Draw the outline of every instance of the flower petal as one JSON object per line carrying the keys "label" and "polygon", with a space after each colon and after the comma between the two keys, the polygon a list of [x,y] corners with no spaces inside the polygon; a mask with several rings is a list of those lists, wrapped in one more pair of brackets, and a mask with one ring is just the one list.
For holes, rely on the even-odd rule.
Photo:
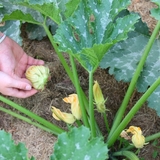
{"label": "flower petal", "polygon": [[79,102],[77,94],[73,94],[69,95],[69,96],[64,98],[63,101],[67,103],[70,103],[71,105],[71,111],[74,117],[78,120],[80,120],[82,117],[81,108],[80,110]]}
{"label": "flower petal", "polygon": [[143,147],[145,143],[145,137],[143,135],[139,134],[136,134],[132,136],[132,142],[136,148],[143,148]]}
{"label": "flower petal", "polygon": [[53,112],[52,116],[57,120],[61,120],[69,124],[73,124],[75,121],[76,120],[72,114],[64,112],[62,112],[58,109],[56,107],[52,107],[52,112]]}

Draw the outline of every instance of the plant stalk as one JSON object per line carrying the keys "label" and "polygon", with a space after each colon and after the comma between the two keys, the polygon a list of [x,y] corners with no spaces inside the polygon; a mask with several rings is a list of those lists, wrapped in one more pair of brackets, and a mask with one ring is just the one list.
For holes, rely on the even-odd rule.
{"label": "plant stalk", "polygon": [[61,52],[58,51],[57,44],[54,43],[52,34],[50,32],[47,26],[45,25],[42,26],[44,27],[46,34],[47,32],[47,35],[54,49],[58,56],[60,61],[64,68],[67,74],[71,80],[74,85],[74,80],[71,70],[66,61],[64,57]]}
{"label": "plant stalk", "polygon": [[24,121],[41,129],[57,136],[58,136],[58,134],[52,130],[50,130],[50,129],[45,127],[42,125],[32,121],[32,120],[28,118],[14,112],[10,110],[6,109],[2,107],[0,107],[0,111],[2,111],[12,116]]}
{"label": "plant stalk", "polygon": [[96,135],[96,128],[95,117],[94,112],[93,97],[93,72],[89,72],[89,115],[90,119],[91,131],[92,137],[95,137]]}
{"label": "plant stalk", "polygon": [[[65,59],[61,52],[58,51],[57,43],[56,45],[54,42],[53,37],[48,28],[45,24],[43,26],[48,37],[55,51],[58,56],[60,61],[66,72],[72,82],[75,88],[76,86],[74,80],[74,78],[72,72]],[[80,89],[81,95],[83,95],[83,101],[85,105],[86,109],[88,105],[88,101],[85,94],[81,88]]]}
{"label": "plant stalk", "polygon": [[113,156],[124,156],[131,160],[139,160],[139,158],[135,155],[136,154],[130,151],[117,151],[119,152],[115,152],[114,151]]}
{"label": "plant stalk", "polygon": [[156,133],[152,135],[148,136],[145,138],[145,142],[148,142],[158,138],[160,138],[160,132]]}
{"label": "plant stalk", "polygon": [[17,104],[6,98],[2,96],[0,96],[0,101],[1,101],[16,109],[21,112],[33,119],[40,123],[41,124],[42,124],[47,128],[48,128],[54,132],[55,132],[57,136],[59,134],[65,131],[63,130],[57,126],[53,124],[39,116],[30,111],[23,107]]}
{"label": "plant stalk", "polygon": [[123,120],[119,125],[117,128],[110,137],[107,141],[108,147],[111,147],[114,143],[122,131],[127,125],[137,112],[142,106],[144,103],[153,92],[160,84],[160,76],[150,87],[142,96],[132,108],[128,114],[127,114]]}
{"label": "plant stalk", "polygon": [[103,116],[106,128],[108,133],[110,132],[109,124],[108,121],[106,113],[107,112],[103,113]]}
{"label": "plant stalk", "polygon": [[80,105],[80,106],[82,113],[82,117],[84,125],[89,128],[89,123],[88,122],[86,110],[84,106],[82,97],[83,95],[81,93],[80,89],[80,85],[77,72],[76,67],[73,56],[71,55],[70,54],[70,58],[73,74],[74,80],[76,91],[77,92]]}
{"label": "plant stalk", "polygon": [[132,96],[133,90],[134,92],[135,86],[136,84],[140,74],[143,68],[143,67],[148,55],[155,40],[160,28],[160,22],[159,20],[151,36],[149,41],[143,54],[140,61],[134,74],[128,89],[126,94],[120,107],[116,114],[112,127],[110,133],[108,137],[109,140],[113,134],[113,133],[117,128],[121,121],[123,117],[124,113],[126,109],[131,96]]}

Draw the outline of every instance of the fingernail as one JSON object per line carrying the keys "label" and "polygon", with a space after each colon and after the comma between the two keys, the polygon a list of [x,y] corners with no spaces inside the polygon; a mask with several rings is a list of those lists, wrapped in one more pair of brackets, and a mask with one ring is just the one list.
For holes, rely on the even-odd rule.
{"label": "fingernail", "polygon": [[29,85],[27,85],[26,88],[26,90],[31,90],[32,87]]}

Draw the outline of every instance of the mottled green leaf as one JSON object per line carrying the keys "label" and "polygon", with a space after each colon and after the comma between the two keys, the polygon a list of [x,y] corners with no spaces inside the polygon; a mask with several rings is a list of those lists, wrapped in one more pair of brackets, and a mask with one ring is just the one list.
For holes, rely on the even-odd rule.
{"label": "mottled green leaf", "polygon": [[[109,68],[109,73],[115,76],[116,80],[121,81],[130,82],[138,64],[145,48],[149,40],[150,36],[144,34],[145,32],[142,33],[140,29],[136,29],[137,32],[132,32],[127,40],[116,44],[115,46],[110,49],[108,53],[106,53],[101,62],[100,65],[101,68]],[[157,39],[153,45],[153,46],[149,54],[143,69],[137,83],[137,90],[140,92],[145,92],[153,83],[160,75],[160,39]],[[160,94],[160,87],[149,97],[148,102],[149,107],[154,108],[157,112],[157,113],[160,117],[160,106],[159,108],[160,100],[159,98]],[[137,27],[143,28],[145,29],[146,28],[143,24],[139,24]]]}
{"label": "mottled green leaf", "polygon": [[158,0],[151,0],[151,1],[159,6],[160,6],[160,1]]}
{"label": "mottled green leaf", "polygon": [[2,32],[11,38],[15,41],[20,45],[22,45],[22,38],[20,37],[21,31],[20,29],[21,25],[20,21],[7,21],[3,27],[0,27],[0,31]]}
{"label": "mottled green leaf", "polygon": [[58,136],[58,140],[54,147],[54,153],[51,157],[51,160],[106,160],[108,157],[108,149],[106,143],[105,145],[101,138],[96,137],[96,138],[91,139],[91,135],[89,129],[83,126],[80,127],[71,129],[67,134],[67,132],[63,133]]}
{"label": "mottled green leaf", "polygon": [[152,15],[155,19],[160,20],[160,1],[158,0],[150,0],[154,3],[157,4],[158,8],[155,8],[151,10],[151,17]]}
{"label": "mottled green leaf", "polygon": [[80,0],[69,0],[66,4],[66,8],[64,14],[66,18],[70,17],[74,12],[77,8],[79,4]]}
{"label": "mottled green leaf", "polygon": [[29,14],[25,14],[21,11],[19,10],[15,10],[17,11],[13,11],[10,15],[5,15],[3,19],[3,21],[12,20],[17,20],[29,22],[37,24],[41,24],[40,23],[33,19],[31,15]]}
{"label": "mottled green leaf", "polygon": [[11,137],[11,134],[8,133],[2,130],[0,132],[0,159],[3,160],[29,160],[29,158],[27,156],[27,152],[28,152],[24,145],[25,144],[19,143],[17,146],[14,142]]}
{"label": "mottled green leaf", "polygon": [[159,99],[160,95],[160,87],[158,87],[148,99],[148,106],[156,111],[158,116],[160,117],[160,97]]}
{"label": "mottled green leaf", "polygon": [[60,11],[59,9],[57,0],[54,0],[51,2],[47,0],[45,1],[32,1],[16,0],[2,0],[2,5],[6,8],[10,7],[9,8],[7,11],[7,8],[3,14],[11,13],[16,10],[20,10],[25,14],[31,14],[32,17],[39,22],[43,22],[44,20],[44,15],[49,17],[55,22],[58,24],[60,23],[62,18],[61,19]]}
{"label": "mottled green leaf", "polygon": [[9,2],[9,0],[2,0],[2,2],[1,2],[3,6],[2,10],[1,8],[0,18],[0,22],[3,18],[3,20],[19,20],[32,23],[43,23],[44,19],[45,18],[41,15],[42,14],[32,9],[28,8],[24,6],[21,6],[17,4],[14,5],[13,3]]}
{"label": "mottled green leaf", "polygon": [[[45,5],[44,2],[42,6],[41,7],[38,1],[38,3],[31,1],[31,4],[28,4],[25,0],[25,2],[21,0],[16,1],[10,0],[2,0],[1,4],[2,3],[4,7],[1,9],[0,16],[0,21],[3,20],[3,21],[12,20],[19,20],[23,22],[27,22],[34,25],[30,25],[30,29],[32,28],[34,30],[30,30],[30,32],[27,29],[28,37],[30,37],[32,39],[42,39],[46,34],[42,26],[41,26],[44,22],[45,20],[43,14],[44,13],[45,14],[48,16],[53,16],[52,19],[54,19],[56,22],[58,19],[56,21],[56,14],[59,14],[55,7],[57,7],[55,3],[54,6],[52,3],[48,4],[49,1],[47,1]],[[53,34],[54,33],[55,33],[56,28],[57,28],[54,22],[54,21],[49,18],[47,18],[46,25],[49,26]],[[20,34],[13,38],[15,39],[19,39]],[[41,13],[40,11],[42,10],[43,13]],[[36,33],[36,34],[33,33],[37,32]],[[6,26],[5,28],[7,29]],[[9,33],[8,35],[10,36]],[[59,17],[60,19],[60,16]],[[36,28],[33,28],[34,27]]]}
{"label": "mottled green leaf", "polygon": [[136,14],[130,14],[126,16],[119,18],[117,18],[118,13],[127,7],[130,1],[126,1],[128,0],[118,2],[118,6],[116,0],[102,0],[98,1],[94,0],[88,0],[86,1],[81,1],[77,9],[72,16],[65,20],[59,27],[54,37],[57,44],[59,44],[59,50],[62,51],[67,52],[75,56],[85,69],[90,72],[95,70],[99,64],[103,56],[110,47],[114,44],[118,42],[127,38],[127,32],[134,30],[134,25],[140,17]]}
{"label": "mottled green leaf", "polygon": [[[47,36],[45,31],[43,27],[39,25],[28,23],[26,24],[26,28],[25,28],[28,38],[33,40],[34,39],[38,40],[42,40],[43,38]],[[51,19],[47,19],[46,24],[50,29],[52,34],[54,35],[56,31],[57,27],[57,26]]]}

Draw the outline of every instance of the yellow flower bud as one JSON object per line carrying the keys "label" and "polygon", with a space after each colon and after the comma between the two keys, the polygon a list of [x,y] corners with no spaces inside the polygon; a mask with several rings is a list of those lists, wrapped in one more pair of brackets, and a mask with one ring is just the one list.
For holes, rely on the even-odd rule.
{"label": "yellow flower bud", "polygon": [[53,111],[52,115],[55,119],[60,121],[60,120],[64,121],[64,122],[69,124],[73,124],[75,121],[76,120],[72,114],[64,112],[62,112],[58,109],[56,107],[52,107],[52,113]]}
{"label": "yellow flower bud", "polygon": [[93,86],[93,94],[94,98],[97,108],[98,112],[103,113],[105,113],[106,109],[105,105],[106,99],[105,101],[100,87],[97,81],[94,81],[95,84]]}
{"label": "yellow flower bud", "polygon": [[143,147],[145,144],[145,138],[142,134],[141,128],[140,127],[130,126],[128,130],[126,131],[132,133],[133,134],[132,138],[132,142],[136,148],[143,148]]}
{"label": "yellow flower bud", "polygon": [[33,87],[38,90],[43,90],[49,78],[49,68],[44,66],[30,66],[27,70],[25,74],[27,79],[31,82]]}
{"label": "yellow flower bud", "polygon": [[71,111],[74,117],[78,120],[80,120],[82,117],[81,108],[80,110],[79,102],[77,94],[72,94],[70,95],[68,96],[70,97],[65,97],[63,100],[64,102],[72,104],[71,105]]}

